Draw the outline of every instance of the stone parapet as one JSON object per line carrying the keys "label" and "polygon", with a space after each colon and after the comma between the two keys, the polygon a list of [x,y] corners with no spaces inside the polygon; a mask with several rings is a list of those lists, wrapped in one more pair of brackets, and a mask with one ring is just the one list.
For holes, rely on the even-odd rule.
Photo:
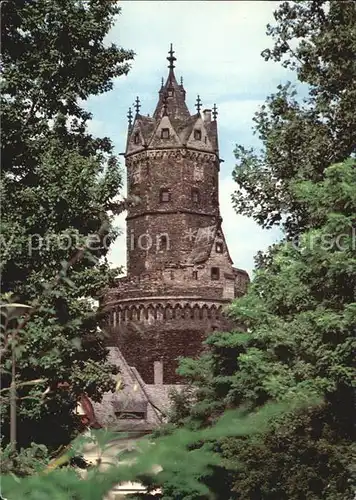
{"label": "stone parapet", "polygon": [[[224,301],[226,297],[224,293],[225,284],[223,276],[221,281],[213,281],[207,278],[203,275],[201,279],[195,280],[191,279],[192,272],[190,267],[186,266],[181,268],[169,268],[151,273],[147,273],[137,276],[124,277],[117,280],[115,288],[110,289],[106,294],[103,306],[108,309],[114,307],[121,302],[131,299],[145,300],[150,297],[194,297],[206,300]],[[233,280],[234,278],[234,296],[239,297],[245,293],[249,280],[248,274],[245,271],[234,269]]]}

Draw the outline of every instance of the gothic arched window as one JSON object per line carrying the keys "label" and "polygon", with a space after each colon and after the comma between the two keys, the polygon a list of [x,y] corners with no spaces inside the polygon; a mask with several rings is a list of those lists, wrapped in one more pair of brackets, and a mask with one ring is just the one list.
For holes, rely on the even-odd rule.
{"label": "gothic arched window", "polygon": [[134,135],[134,142],[135,144],[139,144],[140,142],[140,135],[137,131]]}

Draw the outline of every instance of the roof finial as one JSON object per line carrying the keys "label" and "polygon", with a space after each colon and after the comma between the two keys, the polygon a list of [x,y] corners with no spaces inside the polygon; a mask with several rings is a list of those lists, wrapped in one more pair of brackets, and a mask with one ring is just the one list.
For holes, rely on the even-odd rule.
{"label": "roof finial", "polygon": [[161,89],[163,89],[164,85],[164,79],[162,76],[161,81]]}
{"label": "roof finial", "polygon": [[200,109],[201,109],[202,102],[199,95],[198,94],[195,106],[198,112],[199,113],[200,113]]}
{"label": "roof finial", "polygon": [[180,82],[181,87],[183,87],[183,78],[181,75]]}
{"label": "roof finial", "polygon": [[132,111],[130,106],[128,112],[127,116],[128,120],[128,125],[130,129],[132,125],[132,120],[133,116]]}
{"label": "roof finial", "polygon": [[137,95],[134,105],[136,112],[136,114],[139,114],[140,108],[141,106],[139,97]]}
{"label": "roof finial", "polygon": [[214,104],[213,108],[212,117],[213,115],[213,120],[216,121],[218,113],[217,109],[216,104]]}
{"label": "roof finial", "polygon": [[174,53],[172,43],[170,45],[169,57],[167,57],[168,62],[169,60],[169,64],[168,68],[171,70],[173,70],[175,66],[174,65],[174,61],[176,61],[176,57],[174,57]]}

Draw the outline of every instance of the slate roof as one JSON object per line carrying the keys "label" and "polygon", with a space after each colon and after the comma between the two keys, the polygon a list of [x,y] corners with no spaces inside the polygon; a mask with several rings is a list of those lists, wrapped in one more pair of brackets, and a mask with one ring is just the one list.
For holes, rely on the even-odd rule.
{"label": "slate roof", "polygon": [[180,137],[182,142],[185,143],[188,139],[193,129],[194,125],[199,117],[200,116],[198,113],[191,116],[186,120],[184,122],[180,122],[176,124],[175,125],[175,129]]}
{"label": "slate roof", "polygon": [[143,116],[138,114],[137,118],[141,131],[146,143],[148,144],[155,129],[156,125],[156,121],[151,117]]}
{"label": "slate roof", "polygon": [[[157,105],[152,117],[142,115],[137,112],[133,125],[129,127],[126,148],[126,154],[145,150],[147,148],[154,148],[178,146],[185,146],[192,132],[195,123],[199,120],[203,120],[203,126],[205,127],[209,141],[208,143],[201,144],[191,145],[194,147],[212,152],[216,154],[218,150],[217,135],[217,126],[216,121],[204,121],[200,112],[191,115],[186,103],[186,92],[182,83],[178,84],[174,71],[174,66],[169,65],[169,73],[166,81],[159,91],[159,97]],[[170,137],[162,141],[157,131],[160,127],[161,121],[164,116],[169,117],[169,127],[171,131]],[[133,136],[138,130],[142,135],[143,142],[134,143]]]}
{"label": "slate roof", "polygon": [[[159,92],[159,100],[157,105],[153,116],[157,119],[162,116],[164,106],[166,101],[167,111],[168,115],[174,119],[176,118],[183,119],[183,120],[190,117],[189,111],[185,101],[185,91],[182,85],[179,85],[176,79],[173,69],[170,69],[166,82]],[[168,89],[173,89],[173,96],[168,97]]]}
{"label": "slate roof", "polygon": [[[166,417],[170,402],[170,394],[173,388],[178,390],[183,387],[178,385],[152,384],[145,384],[138,372],[135,368],[129,366],[118,347],[111,347],[109,350],[109,361],[117,366],[120,371],[120,378],[122,385],[116,393],[109,392],[105,393],[100,403],[92,402],[93,407],[96,419],[102,427],[107,428],[112,431],[143,432],[150,432],[166,421]],[[146,418],[135,418],[135,413],[146,413]],[[117,413],[124,414],[125,418],[120,418]]]}
{"label": "slate roof", "polygon": [[188,264],[198,264],[206,261],[209,257],[211,252],[212,246],[215,240],[217,229],[217,225],[214,225],[203,228],[199,228],[196,236],[193,248],[189,257],[188,258]]}

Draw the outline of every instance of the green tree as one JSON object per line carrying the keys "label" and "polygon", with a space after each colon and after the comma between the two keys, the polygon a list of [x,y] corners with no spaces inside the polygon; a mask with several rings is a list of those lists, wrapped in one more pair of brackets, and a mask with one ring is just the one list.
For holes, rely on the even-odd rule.
{"label": "green tree", "polygon": [[182,374],[188,376],[197,390],[197,401],[192,405],[189,417],[176,418],[176,422],[197,426],[208,426],[225,408],[238,407],[248,412],[272,401],[284,403],[313,394],[323,396],[323,402],[319,405],[290,412],[277,418],[264,435],[238,439],[226,439],[216,442],[226,473],[219,472],[218,479],[224,484],[229,484],[230,495],[217,497],[256,500],[294,500],[301,499],[352,500],[355,494],[353,473],[350,467],[352,463],[355,395],[354,390],[354,354],[356,346],[356,248],[355,237],[356,189],[356,165],[354,159],[340,164],[334,165],[325,170],[323,181],[294,183],[291,188],[296,199],[306,207],[310,229],[302,233],[298,242],[281,243],[271,258],[268,266],[258,270],[247,294],[233,303],[230,310],[233,317],[248,330],[213,334],[207,342],[212,351],[199,360],[184,360],[180,369]]}
{"label": "green tree", "polygon": [[343,161],[355,152],[356,118],[354,107],[356,100],[356,7],[355,1],[321,0],[283,2],[274,13],[276,24],[268,27],[267,32],[275,42],[273,49],[266,49],[262,54],[266,60],[279,61],[286,67],[295,71],[299,82],[308,90],[308,96],[303,100],[298,96],[296,86],[289,83],[279,86],[277,92],[268,97],[267,101],[255,115],[255,131],[262,143],[262,152],[237,145],[235,153],[238,162],[233,175],[238,186],[232,198],[237,212],[251,216],[264,227],[270,227],[276,224],[283,224],[288,236],[294,235],[307,226],[307,211],[291,190],[292,181],[300,179],[317,181],[323,178],[325,169],[331,164]]}
{"label": "green tree", "polygon": [[[135,451],[122,450],[113,456],[112,446],[118,441],[118,433],[111,433],[103,430],[93,431],[88,435],[78,437],[63,455],[48,463],[45,446],[35,446],[21,451],[16,458],[16,476],[13,472],[13,464],[9,463],[7,449],[2,455],[1,467],[4,474],[1,478],[1,482],[3,494],[17,500],[45,498],[87,500],[90,496],[91,500],[101,500],[117,483],[142,481],[142,479],[160,484],[169,482],[173,492],[173,498],[177,500],[181,498],[188,499],[198,494],[200,498],[213,498],[208,486],[199,479],[218,463],[219,457],[206,446],[204,450],[195,450],[196,444],[202,441],[208,443],[224,436],[246,436],[262,430],[268,425],[268,421],[274,418],[284,410],[283,405],[269,405],[247,417],[236,411],[226,413],[210,428],[197,430],[177,429],[168,435],[162,436],[152,441],[151,435],[136,442]],[[78,471],[67,465],[69,460],[83,451],[83,445],[94,444],[103,459],[104,469],[99,463],[89,467],[84,478],[79,476]],[[121,437],[125,440],[127,436],[124,432]],[[104,453],[110,449],[110,457]]]}
{"label": "green tree", "polygon": [[[120,170],[109,139],[93,137],[86,128],[91,116],[82,106],[86,98],[111,90],[113,78],[127,73],[133,54],[113,44],[107,44],[104,39],[120,10],[116,2],[109,0],[49,0],[28,1],[8,0],[2,3],[2,170],[1,187],[2,209],[1,259],[2,287],[5,301],[14,301],[36,307],[30,318],[25,319],[12,344],[7,335],[3,336],[2,370],[1,374],[2,430],[5,443],[9,436],[8,392],[12,362],[10,353],[15,347],[17,395],[18,445],[27,446],[30,442],[45,443],[51,450],[68,441],[76,431],[78,423],[74,411],[78,395],[83,392],[97,400],[112,384],[112,368],[106,361],[107,352],[98,328],[100,318],[95,305],[99,292],[111,283],[119,270],[110,270],[105,257],[111,242],[117,234],[113,224],[113,216],[123,208],[115,199],[122,184]],[[39,383],[31,386],[23,383],[39,379]],[[18,330],[12,319],[6,326]]]}

